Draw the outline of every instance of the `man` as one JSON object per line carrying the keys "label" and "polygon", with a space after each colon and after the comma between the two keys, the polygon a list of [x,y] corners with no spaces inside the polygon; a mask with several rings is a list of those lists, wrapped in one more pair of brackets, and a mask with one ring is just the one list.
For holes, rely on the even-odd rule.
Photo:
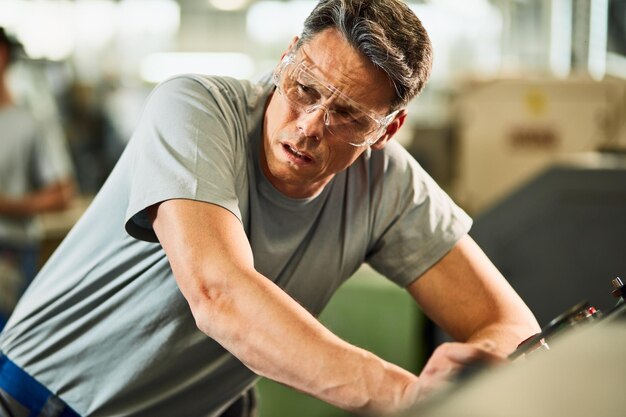
{"label": "man", "polygon": [[20,45],[6,35],[4,28],[0,28],[0,290],[0,331],[19,296],[35,274],[38,264],[38,248],[42,233],[34,216],[41,213],[63,209],[71,202],[73,191],[72,169],[70,159],[65,147],[60,138],[46,133],[33,116],[29,110],[16,104],[9,90],[7,74]]}
{"label": "man", "polygon": [[[406,120],[405,104],[423,88],[430,70],[431,53],[429,40],[417,17],[400,0],[328,0],[320,2],[306,21],[302,36],[293,40],[273,73],[272,82],[256,85],[227,78],[200,76],[179,76],[158,86],[148,100],[140,125],[105,186],[22,299],[0,339],[0,348],[15,374],[44,390],[43,401],[63,402],[83,416],[217,416],[252,386],[259,374],[354,412],[391,412],[407,407],[468,360],[500,358],[538,329],[534,317],[467,235],[470,221],[399,145],[389,141]],[[357,270],[364,261],[407,289],[426,312],[462,343],[447,344],[435,352],[420,378],[336,337],[315,319],[337,287]]]}

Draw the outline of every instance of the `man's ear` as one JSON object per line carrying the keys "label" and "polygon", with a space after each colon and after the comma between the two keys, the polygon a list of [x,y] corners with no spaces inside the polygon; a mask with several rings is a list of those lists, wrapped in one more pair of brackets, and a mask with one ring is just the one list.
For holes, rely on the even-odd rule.
{"label": "man's ear", "polygon": [[401,109],[398,113],[387,127],[383,135],[374,143],[370,147],[375,150],[379,150],[383,148],[388,141],[392,138],[404,123],[407,115],[406,109]]}
{"label": "man's ear", "polygon": [[299,39],[299,37],[295,35],[287,48],[283,53],[281,56],[280,60],[282,61],[282,59],[294,49]]}

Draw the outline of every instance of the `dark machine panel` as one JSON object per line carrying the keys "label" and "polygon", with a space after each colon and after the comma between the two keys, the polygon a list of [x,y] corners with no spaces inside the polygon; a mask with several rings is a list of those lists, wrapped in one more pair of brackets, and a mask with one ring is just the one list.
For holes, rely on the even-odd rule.
{"label": "dark machine panel", "polygon": [[563,311],[580,301],[587,300],[602,311],[611,307],[612,299],[606,297],[612,279],[626,273],[626,157],[607,155],[596,158],[594,164],[563,164],[550,168],[477,218],[471,234],[534,312],[542,326]]}

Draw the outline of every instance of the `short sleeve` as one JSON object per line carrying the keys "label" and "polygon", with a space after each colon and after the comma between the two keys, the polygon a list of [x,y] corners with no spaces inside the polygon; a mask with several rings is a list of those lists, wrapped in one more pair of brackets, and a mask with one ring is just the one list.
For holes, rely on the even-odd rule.
{"label": "short sleeve", "polygon": [[449,251],[461,237],[468,233],[472,223],[471,218],[459,207],[450,198],[404,149],[396,149],[385,162],[385,171],[378,174],[383,178],[382,190],[377,199],[373,243],[367,255],[367,262],[376,270],[400,286],[405,287],[423,274]]}
{"label": "short sleeve", "polygon": [[233,127],[238,123],[236,100],[214,84],[204,83],[190,77],[177,77],[164,82],[155,88],[149,97],[138,126],[129,144],[131,161],[129,200],[126,215],[126,230],[132,236],[139,239],[156,242],[157,238],[146,215],[145,209],[157,203],[172,199],[191,199],[219,205],[232,212],[241,220],[236,189],[236,177],[242,172],[241,153],[235,139],[237,129]]}

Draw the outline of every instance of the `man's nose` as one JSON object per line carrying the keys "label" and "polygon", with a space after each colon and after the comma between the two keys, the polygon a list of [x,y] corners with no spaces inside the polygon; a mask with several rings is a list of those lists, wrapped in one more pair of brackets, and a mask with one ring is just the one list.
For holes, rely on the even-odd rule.
{"label": "man's nose", "polygon": [[318,104],[319,105],[312,106],[304,110],[299,117],[297,127],[306,137],[313,137],[319,140],[323,136],[328,118],[327,110],[325,106]]}

